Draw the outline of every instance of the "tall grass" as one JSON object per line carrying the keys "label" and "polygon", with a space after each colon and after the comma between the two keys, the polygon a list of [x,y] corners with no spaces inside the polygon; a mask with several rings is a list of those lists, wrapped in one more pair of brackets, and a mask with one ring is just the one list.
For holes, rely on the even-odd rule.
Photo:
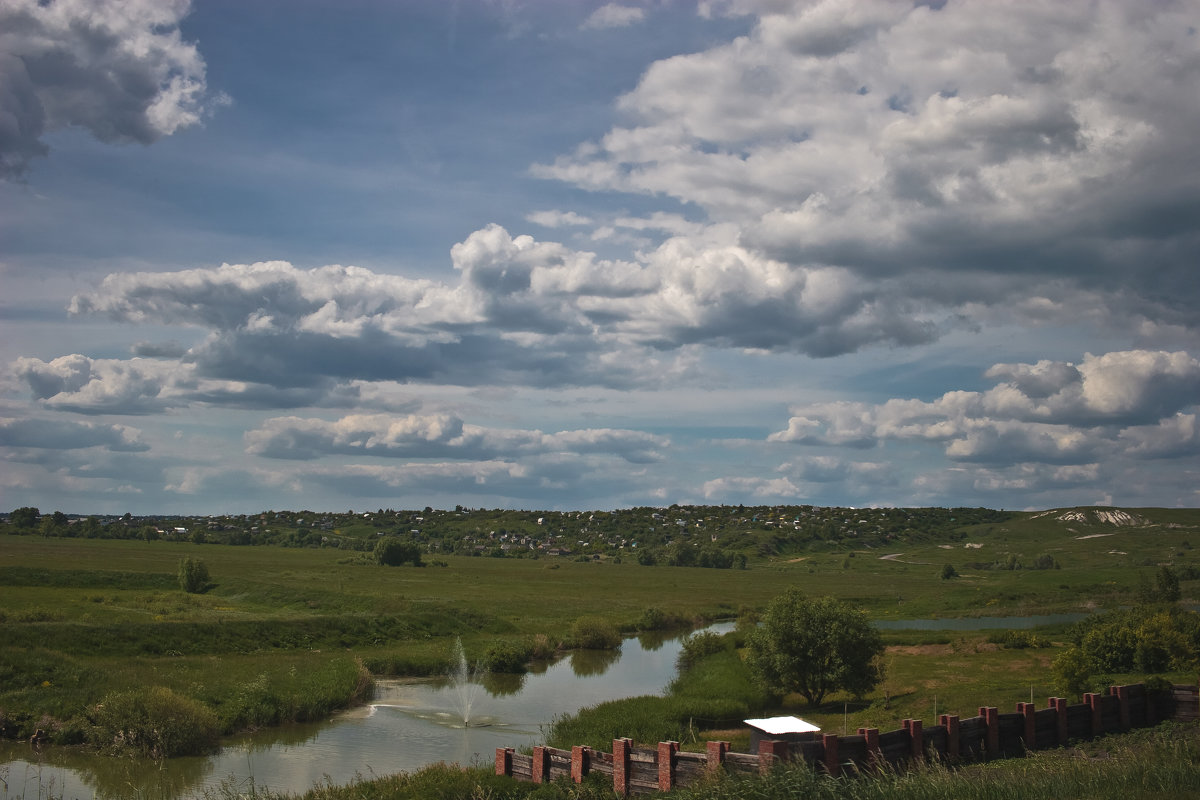
{"label": "tall grass", "polygon": [[[1168,723],[1154,729],[1104,739],[1071,748],[1041,752],[1028,757],[954,769],[938,764],[906,771],[832,779],[804,765],[782,766],[765,775],[735,776],[723,775],[694,786],[677,789],[665,796],[677,800],[1164,800],[1189,800],[1200,797],[1200,727]],[[611,800],[613,796],[610,782],[596,772],[578,786],[561,779],[549,784],[536,785],[495,776],[489,767],[460,768],[439,764],[416,772],[360,781],[344,786],[321,785],[300,796],[305,800],[521,800]],[[248,796],[264,800],[287,800],[298,796],[266,792],[246,792],[244,787],[228,787],[210,794],[206,800],[239,800]]]}
{"label": "tall grass", "polygon": [[678,790],[671,795],[682,800],[916,800],[1157,800],[1164,798],[1179,800],[1200,797],[1200,727],[1169,722],[1155,729],[1104,739],[1073,748],[1039,752],[1023,758],[953,769],[937,764],[904,772],[887,772],[874,776],[831,779],[803,765],[779,768],[764,776],[725,779]]}

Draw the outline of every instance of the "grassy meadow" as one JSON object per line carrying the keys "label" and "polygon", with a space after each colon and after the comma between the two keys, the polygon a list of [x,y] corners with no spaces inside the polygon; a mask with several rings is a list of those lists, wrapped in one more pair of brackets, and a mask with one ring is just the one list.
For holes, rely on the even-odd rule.
{"label": "grassy meadow", "polygon": [[[553,647],[567,640],[576,620],[587,616],[633,633],[649,619],[748,619],[788,587],[851,601],[876,619],[936,618],[1094,611],[1131,603],[1159,565],[1169,564],[1180,576],[1184,604],[1200,599],[1200,560],[1191,544],[1200,542],[1200,511],[1147,509],[1131,511],[1133,524],[1110,524],[1093,515],[1018,514],[1006,522],[963,527],[942,536],[867,547],[845,538],[749,559],[746,570],[639,565],[633,559],[499,558],[446,555],[426,567],[381,567],[366,554],[335,549],[0,535],[0,730],[8,737],[27,737],[41,727],[59,744],[96,742],[99,704],[145,715],[133,695],[151,686],[163,689],[161,699],[218,734],[315,718],[365,697],[372,674],[440,674],[460,636],[471,660],[498,646]],[[868,725],[891,730],[906,716],[933,721],[937,712],[971,714],[982,704],[1010,710],[1016,702],[1058,694],[1049,666],[1068,637],[1064,628],[1037,632],[1042,647],[1008,648],[986,632],[887,631],[887,679],[861,700],[836,695],[816,710],[789,696],[778,710],[800,713],[832,732]],[[744,738],[732,721],[761,705],[733,648],[707,677],[692,676],[675,688],[670,712],[650,714],[674,720],[676,739]],[[634,734],[631,707],[610,712],[608,721],[561,732],[584,740]],[[182,558],[203,560],[212,583],[201,595],[182,592],[176,574]],[[947,563],[958,577],[942,578]]]}

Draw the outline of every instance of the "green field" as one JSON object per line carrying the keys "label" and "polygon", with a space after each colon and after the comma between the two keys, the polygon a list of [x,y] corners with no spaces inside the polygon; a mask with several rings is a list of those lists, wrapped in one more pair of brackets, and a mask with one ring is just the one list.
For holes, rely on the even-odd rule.
{"label": "green field", "polygon": [[[194,702],[213,713],[219,733],[317,717],[362,697],[369,674],[441,673],[458,636],[473,660],[498,646],[551,647],[567,639],[576,619],[593,616],[631,633],[655,615],[694,622],[752,616],[788,587],[849,600],[877,619],[1014,615],[1104,610],[1130,604],[1161,564],[1179,574],[1184,605],[1200,599],[1199,511],[1142,509],[1106,521],[1099,511],[1009,515],[1002,521],[956,527],[943,515],[937,529],[888,532],[886,511],[839,511],[844,528],[796,526],[785,534],[767,527],[772,552],[761,555],[762,542],[723,527],[720,536],[748,547],[745,570],[640,565],[635,558],[607,553],[593,557],[480,557],[439,552],[426,566],[383,567],[348,547],[237,546],[204,542],[0,534],[0,728],[9,737],[25,737],[40,726],[63,744],[92,740],[97,703],[146,687],[162,687],[181,703]],[[831,731],[866,725],[889,729],[908,716],[932,720],[936,712],[972,713],[980,704],[1001,706],[1057,694],[1048,666],[1068,638],[1064,629],[1041,632],[1044,648],[1006,649],[982,633],[889,632],[888,677],[874,693],[859,700],[835,695],[821,709],[805,709],[792,697],[783,702]],[[182,592],[176,574],[184,557],[205,562],[212,584],[203,594]],[[716,512],[694,513],[697,523],[715,527]],[[465,531],[474,511],[452,516]],[[738,738],[737,730],[703,734]],[[948,563],[959,577],[942,579]]]}

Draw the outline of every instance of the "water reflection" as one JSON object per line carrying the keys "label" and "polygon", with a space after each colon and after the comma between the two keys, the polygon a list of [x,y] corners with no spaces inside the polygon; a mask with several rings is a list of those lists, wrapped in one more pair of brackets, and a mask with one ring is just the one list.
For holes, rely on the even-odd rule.
{"label": "water reflection", "polygon": [[622,654],[619,650],[577,650],[571,651],[569,661],[573,674],[578,677],[589,677],[602,675],[620,659]]}
{"label": "water reflection", "polygon": [[660,630],[655,631],[645,631],[637,634],[637,640],[639,644],[644,650],[651,651],[655,651],[659,649],[669,640],[679,638],[678,632],[671,632]]}
{"label": "water reflection", "polygon": [[482,676],[482,686],[491,697],[502,697],[519,693],[525,686],[526,674],[496,673],[487,673]]}

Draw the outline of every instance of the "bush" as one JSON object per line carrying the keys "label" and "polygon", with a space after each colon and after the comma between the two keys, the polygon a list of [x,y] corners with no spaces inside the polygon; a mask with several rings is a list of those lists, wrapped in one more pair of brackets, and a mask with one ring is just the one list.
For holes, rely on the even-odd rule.
{"label": "bush", "polygon": [[660,608],[651,606],[645,609],[640,617],[634,625],[634,630],[641,631],[654,631],[678,629],[687,626],[690,622],[679,614],[667,612]]}
{"label": "bush", "polygon": [[679,672],[685,672],[704,657],[722,651],[725,647],[725,637],[710,631],[702,631],[683,638],[681,650],[677,659],[677,668]]}
{"label": "bush", "polygon": [[209,587],[210,577],[208,569],[203,561],[186,557],[180,561],[178,577],[180,586],[186,593],[202,593]]}
{"label": "bush", "polygon": [[155,686],[148,689],[110,694],[92,710],[93,725],[90,737],[93,743],[107,750],[132,751],[144,756],[157,758],[204,754],[214,749],[218,743],[219,728],[217,716],[212,710],[195,700],[176,694],[168,688]]}
{"label": "bush", "polygon": [[621,643],[621,636],[618,630],[613,624],[602,618],[596,617],[581,617],[575,621],[570,638],[571,647],[586,649],[617,649]]}
{"label": "bush", "polygon": [[989,634],[988,639],[990,643],[1002,645],[1005,649],[1017,649],[1040,648],[1051,646],[1049,642],[1033,633],[1023,630],[1008,630],[1000,632]]}
{"label": "bush", "polygon": [[517,674],[524,673],[526,665],[531,657],[533,648],[530,644],[510,641],[504,641],[493,644],[486,649],[482,664],[486,670],[496,673],[510,673]]}

